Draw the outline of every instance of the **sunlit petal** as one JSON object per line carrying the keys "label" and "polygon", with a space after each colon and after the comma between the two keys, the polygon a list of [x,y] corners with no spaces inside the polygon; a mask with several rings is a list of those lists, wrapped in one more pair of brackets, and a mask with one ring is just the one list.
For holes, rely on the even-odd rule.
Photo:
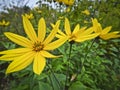
{"label": "sunlit petal", "polygon": [[63,44],[68,40],[68,37],[64,37],[62,38],[61,38],[51,43],[47,44],[44,48],[44,50],[52,50],[57,48]]}
{"label": "sunlit petal", "polygon": [[33,64],[33,69],[34,73],[38,74],[39,75],[40,75],[44,68],[46,64],[46,62],[45,58],[40,55],[40,53],[37,53],[35,56],[35,58]]}
{"label": "sunlit petal", "polygon": [[80,34],[82,35],[88,35],[92,33],[93,31],[93,27],[91,27],[85,30],[85,31]]}
{"label": "sunlit petal", "polygon": [[14,49],[2,51],[1,50],[0,54],[14,54],[25,53],[33,50],[29,48],[16,48],[18,49]]}
{"label": "sunlit petal", "polygon": [[101,35],[106,34],[110,31],[112,27],[110,26],[108,27],[106,27],[106,28],[102,30]]}
{"label": "sunlit petal", "polygon": [[77,24],[74,29],[72,33],[74,34],[78,32],[80,27],[80,26],[81,25]]}
{"label": "sunlit petal", "polygon": [[20,56],[24,54],[25,53],[21,53],[19,54],[7,54],[0,57],[0,60],[9,61],[11,61]]}
{"label": "sunlit petal", "polygon": [[81,42],[95,38],[100,34],[91,34],[89,35],[82,36],[79,38],[75,39],[76,42]]}
{"label": "sunlit petal", "polygon": [[73,35],[77,36],[81,36],[82,33],[86,31],[84,30],[88,27],[83,27],[78,30],[80,31],[78,31]]}
{"label": "sunlit petal", "polygon": [[58,30],[58,33],[63,36],[67,36],[60,30]]}
{"label": "sunlit petal", "polygon": [[92,19],[93,27],[94,27],[94,31],[97,33],[102,32],[102,27],[100,23],[99,24],[96,18],[94,19]]}
{"label": "sunlit petal", "polygon": [[54,58],[61,57],[61,55],[57,56],[54,55],[49,53],[50,52],[45,51],[41,51],[40,54],[44,57],[50,58]]}
{"label": "sunlit petal", "polygon": [[55,26],[51,32],[48,36],[43,43],[44,44],[46,44],[52,41],[56,34],[59,29],[60,21],[59,20],[57,21]]}
{"label": "sunlit petal", "polygon": [[46,32],[46,26],[45,21],[42,17],[39,21],[38,28],[38,40],[41,42],[44,40]]}
{"label": "sunlit petal", "polygon": [[120,37],[120,34],[116,34],[120,32],[112,32],[104,35],[100,35],[101,38],[105,40],[111,39],[112,38],[116,38]]}
{"label": "sunlit petal", "polygon": [[26,47],[31,47],[31,43],[32,45],[31,41],[26,38],[16,34],[8,32],[5,32],[5,36],[7,36],[10,40],[19,45]]}
{"label": "sunlit petal", "polygon": [[31,40],[34,42],[38,41],[37,40],[37,37],[33,27],[29,20],[24,16],[22,16],[23,18],[23,23],[24,29],[26,33],[30,39]]}
{"label": "sunlit petal", "polygon": [[71,34],[71,30],[69,21],[66,17],[65,19],[65,31],[67,35],[70,35]]}
{"label": "sunlit petal", "polygon": [[7,69],[6,74],[8,73],[15,72],[21,70],[25,68],[30,64],[31,64],[35,55],[35,53],[33,52],[29,52],[25,54],[24,54],[21,56],[17,58],[9,65]]}

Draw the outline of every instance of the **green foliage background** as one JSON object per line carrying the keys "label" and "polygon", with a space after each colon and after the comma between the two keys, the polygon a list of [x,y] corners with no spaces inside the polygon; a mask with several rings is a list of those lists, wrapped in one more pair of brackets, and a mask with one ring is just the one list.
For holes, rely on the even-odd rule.
{"label": "green foliage background", "polygon": [[[36,30],[37,30],[38,20],[42,17],[44,17],[49,28],[47,28],[47,33],[49,33],[51,28],[50,23],[53,23],[60,19],[62,20],[61,27],[62,28],[64,24],[63,19],[64,21],[64,17],[70,18],[69,19],[71,24],[71,28],[74,28],[77,23],[78,23],[82,26],[80,27],[87,26],[91,26],[91,18],[96,17],[99,21],[103,27],[112,26],[112,31],[120,31],[120,2],[116,0],[76,0],[73,6],[67,6],[63,4],[59,4],[58,8],[54,9],[46,4],[42,4],[40,0],[38,9],[30,9],[28,6],[20,7],[7,8],[7,13],[5,12],[1,12],[0,15],[0,21],[3,19],[10,21],[10,25],[6,27],[4,26],[0,26],[0,51],[13,48],[18,47],[18,46],[11,42],[5,37],[3,33],[7,31],[13,32],[22,35],[26,36],[25,35],[22,24],[22,20],[21,15],[27,13],[33,13],[34,17],[31,21],[35,29]],[[66,88],[66,90],[119,90],[120,88],[120,40],[119,38],[117,39],[112,39],[107,41],[99,40],[95,40],[93,44],[93,40],[80,43],[73,44],[71,54],[69,76],[69,83],[67,83],[69,87]],[[63,56],[62,58],[52,59],[47,59],[47,62],[49,66],[50,67],[46,66],[42,74],[38,76],[33,73],[32,69],[32,65],[21,71],[17,72],[7,75],[5,75],[5,71],[7,67],[10,62],[8,62],[0,61],[0,90],[64,90],[64,86],[66,78],[66,74],[68,61],[69,49],[69,43],[67,42],[59,48],[52,53],[58,54],[62,54]],[[82,13],[81,12],[85,10],[86,9],[90,10],[90,15],[86,15]],[[66,8],[70,8],[70,11],[68,12],[65,11]],[[84,20],[88,21],[88,23],[84,23]],[[49,3],[51,3],[51,0],[48,0]],[[41,10],[41,13],[37,12]]]}

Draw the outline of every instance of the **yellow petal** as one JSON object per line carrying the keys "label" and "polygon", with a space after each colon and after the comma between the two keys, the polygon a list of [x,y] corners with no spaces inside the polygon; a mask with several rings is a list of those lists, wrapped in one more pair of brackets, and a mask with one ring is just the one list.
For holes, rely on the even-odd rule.
{"label": "yellow petal", "polygon": [[63,36],[67,36],[60,30],[58,30],[58,33]]}
{"label": "yellow petal", "polygon": [[29,48],[16,48],[18,49],[14,49],[2,51],[1,50],[0,54],[14,54],[25,53],[33,50]]}
{"label": "yellow petal", "polygon": [[38,40],[41,42],[44,40],[46,32],[46,26],[44,18],[42,18],[39,20],[38,29]]}
{"label": "yellow petal", "polygon": [[92,27],[88,28],[88,29],[83,31],[80,35],[88,35],[92,33],[93,31],[93,27]]}
{"label": "yellow petal", "polygon": [[97,33],[102,32],[102,28],[100,22],[99,24],[96,18],[94,19],[92,19],[93,27],[94,27],[94,31]]}
{"label": "yellow petal", "polygon": [[45,58],[40,55],[40,53],[37,53],[35,56],[35,58],[33,64],[33,69],[34,73],[38,74],[39,75],[40,75],[44,68],[46,64],[46,62]]}
{"label": "yellow petal", "polygon": [[60,38],[66,37],[68,36],[63,36],[59,34],[56,34],[55,37]]}
{"label": "yellow petal", "polygon": [[111,39],[112,38],[116,38],[120,37],[120,34],[116,34],[120,32],[112,32],[104,35],[100,35],[100,39],[101,38],[105,40]]}
{"label": "yellow petal", "polygon": [[67,35],[71,35],[71,30],[69,21],[66,17],[65,20],[65,31]]}
{"label": "yellow petal", "polygon": [[0,60],[9,61],[11,61],[20,56],[24,54],[22,53],[20,54],[7,54],[0,57]]}
{"label": "yellow petal", "polygon": [[5,36],[7,36],[10,40],[19,45],[26,47],[31,47],[32,45],[31,41],[26,38],[16,34],[8,32],[5,32]]}
{"label": "yellow petal", "polygon": [[52,58],[57,58],[61,56],[62,55],[56,56],[55,55],[48,53],[50,52],[45,51],[41,51],[40,53],[43,57]]}
{"label": "yellow petal", "polygon": [[80,26],[81,25],[77,24],[74,29],[72,33],[73,34],[77,33],[79,30]]}
{"label": "yellow petal", "polygon": [[82,27],[82,28],[78,30],[80,31],[77,31],[74,35],[78,37],[79,35],[80,37],[82,33],[83,34],[84,31],[85,33],[85,29],[88,27]]}
{"label": "yellow petal", "polygon": [[102,30],[101,35],[106,34],[110,31],[112,27],[110,26],[108,27],[106,27],[106,28]]}
{"label": "yellow petal", "polygon": [[75,39],[76,42],[81,42],[92,39],[98,36],[100,34],[91,34],[89,35],[82,36],[79,38]]}
{"label": "yellow petal", "polygon": [[52,50],[57,48],[63,44],[68,40],[68,37],[64,37],[62,38],[61,38],[55,41],[48,44],[44,47],[44,50]]}
{"label": "yellow petal", "polygon": [[43,43],[43,44],[47,44],[52,41],[56,34],[59,29],[60,21],[59,19],[58,21],[57,21],[55,26],[51,32],[48,36]]}
{"label": "yellow petal", "polygon": [[34,57],[36,53],[32,52],[27,52],[29,53],[24,54],[21,56],[17,58],[9,65],[7,69],[6,74],[9,73],[19,71],[25,68],[32,63]]}
{"label": "yellow petal", "polygon": [[26,33],[30,39],[31,41],[36,42],[37,42],[37,37],[33,27],[29,20],[24,16],[22,16],[23,18],[23,23],[24,29]]}

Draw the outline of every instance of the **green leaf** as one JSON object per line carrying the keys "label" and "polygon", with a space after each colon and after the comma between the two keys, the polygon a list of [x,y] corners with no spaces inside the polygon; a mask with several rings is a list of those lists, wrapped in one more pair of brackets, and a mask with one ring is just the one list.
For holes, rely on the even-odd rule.
{"label": "green leaf", "polygon": [[76,81],[78,82],[73,83],[69,89],[70,90],[87,90],[87,87],[83,85],[80,81]]}
{"label": "green leaf", "polygon": [[46,82],[47,83],[41,82],[39,82],[39,89],[35,89],[38,90],[53,90],[51,86]]}

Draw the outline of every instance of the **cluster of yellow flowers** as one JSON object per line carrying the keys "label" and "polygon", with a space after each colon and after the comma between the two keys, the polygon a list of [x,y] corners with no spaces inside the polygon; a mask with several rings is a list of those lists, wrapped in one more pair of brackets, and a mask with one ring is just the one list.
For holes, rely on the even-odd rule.
{"label": "cluster of yellow flowers", "polygon": [[[111,29],[111,27],[106,27],[106,28],[102,30],[100,23],[98,23],[97,19],[92,19],[93,26],[88,28],[87,27],[83,27],[81,28],[79,24],[76,25],[74,29],[75,30],[71,30],[70,24],[68,19],[66,17],[65,19],[64,28],[65,32],[61,32],[63,31],[59,29],[60,21],[59,19],[55,24],[52,24],[53,29],[52,30],[50,34],[46,37],[46,24],[44,18],[41,18],[38,23],[38,33],[37,35],[31,23],[26,16],[22,15],[23,21],[23,26],[28,38],[9,32],[5,32],[5,36],[15,43],[23,47],[19,48],[18,48],[10,50],[1,51],[0,54],[2,55],[0,58],[0,60],[8,61],[12,61],[10,65],[8,67],[6,71],[6,74],[13,72],[15,72],[21,70],[25,68],[32,63],[33,63],[33,72],[39,75],[43,70],[46,64],[46,59],[44,58],[56,58],[61,56],[62,55],[56,56],[48,52],[51,50],[53,50],[64,44],[67,40],[70,42],[81,42],[95,38],[99,36],[102,39],[107,40],[107,39],[120,37],[120,34],[117,34],[120,32],[113,32],[109,33],[109,32]],[[53,42],[53,38],[54,40]]]}
{"label": "cluster of yellow flowers", "polygon": [[3,20],[1,21],[0,22],[0,26],[7,26],[11,23],[8,21]]}

